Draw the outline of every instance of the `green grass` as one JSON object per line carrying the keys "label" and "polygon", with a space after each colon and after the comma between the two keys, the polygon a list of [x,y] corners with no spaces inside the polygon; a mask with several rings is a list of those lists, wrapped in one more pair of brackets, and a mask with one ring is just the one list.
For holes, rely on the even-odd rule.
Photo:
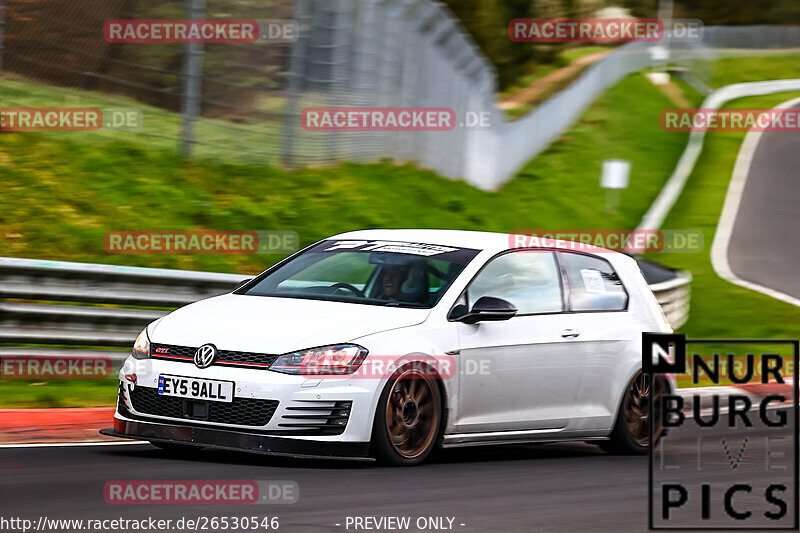
{"label": "green grass", "polygon": [[[382,164],[345,164],[330,169],[308,168],[290,172],[269,166],[182,159],[172,151],[109,138],[90,143],[74,140],[68,134],[7,133],[0,136],[0,255],[132,265],[252,273],[262,270],[281,257],[272,255],[110,255],[103,248],[103,234],[113,230],[296,230],[303,245],[339,232],[362,228],[424,227],[508,231],[528,228],[543,229],[635,226],[668,175],[685,141],[685,134],[663,135],[655,118],[670,102],[640,74],[629,77],[602,96],[562,138],[497,192],[485,192],[410,165]],[[620,213],[609,217],[603,214],[604,197],[599,181],[602,160],[609,157],[629,158],[634,163],[631,187],[623,193]],[[631,110],[627,116],[614,112],[622,106]]]}
{"label": "green grass", "polygon": [[[68,134],[3,133],[0,141],[0,256],[22,257],[231,272],[255,273],[276,262],[281,256],[257,255],[108,255],[103,248],[103,233],[112,230],[174,230],[197,229],[232,230],[296,230],[303,245],[338,232],[364,228],[420,227],[488,230],[634,228],[669,176],[685,146],[687,134],[662,132],[659,125],[660,110],[674,105],[640,74],[627,77],[600,97],[568,132],[497,192],[485,192],[410,165],[381,164],[344,164],[334,168],[308,168],[290,172],[273,167],[200,158],[187,161],[174,154],[174,146],[136,137],[100,132],[88,142]],[[699,164],[664,228],[703,229],[707,250],[697,254],[666,254],[656,258],[669,265],[690,269],[694,275],[691,321],[682,329],[691,337],[798,337],[798,309],[724,282],[711,272],[708,251],[742,134],[711,133]],[[33,382],[0,380],[0,407],[114,405],[116,384],[112,381]],[[604,214],[604,193],[599,184],[601,162],[610,157],[632,161],[631,186],[623,192],[618,214]],[[777,55],[761,58],[764,78],[798,77],[800,67],[793,56],[789,62]],[[771,105],[792,96],[787,94],[745,101],[744,108]],[[736,81],[750,76],[734,62],[717,71]]]}
{"label": "green grass", "polygon": [[[135,109],[141,111],[141,123],[138,127],[127,130],[102,129],[95,131],[71,132],[51,132],[39,134],[49,138],[62,139],[67,135],[74,140],[90,143],[113,141],[128,141],[147,149],[174,151],[178,149],[183,127],[180,114],[140,102],[132,98],[72,88],[66,89],[44,85],[13,75],[6,75],[1,79],[3,107],[84,107],[99,108],[105,111],[111,109]],[[193,157],[225,161],[233,160],[258,164],[280,164],[282,126],[285,98],[278,96],[262,96],[255,103],[251,112],[245,116],[238,115],[230,120],[218,118],[200,118],[193,124],[196,143],[193,148]],[[297,154],[313,148],[313,139],[296,141],[295,150]],[[321,105],[322,100],[312,95],[298,103],[298,108]]]}
{"label": "green grass", "polygon": [[784,55],[725,57],[718,59],[713,69],[712,83],[715,88],[735,83],[780,79],[800,78],[800,55],[794,55]]}
{"label": "green grass", "polygon": [[0,380],[0,388],[2,396],[0,400],[0,408],[41,408],[64,407],[111,407],[115,405],[118,380],[114,379],[82,380],[43,380],[39,381],[21,380]]}

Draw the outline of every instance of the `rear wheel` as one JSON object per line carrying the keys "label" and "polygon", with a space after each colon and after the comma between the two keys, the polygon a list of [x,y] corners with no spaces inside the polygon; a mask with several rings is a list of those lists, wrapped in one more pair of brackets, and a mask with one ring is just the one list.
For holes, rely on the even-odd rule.
{"label": "rear wheel", "polygon": [[441,394],[438,385],[431,376],[414,365],[408,365],[398,370],[388,382],[381,395],[376,411],[373,429],[373,445],[376,456],[383,463],[402,466],[411,466],[423,462],[430,454],[437,443],[441,426],[442,413]]}
{"label": "rear wheel", "polygon": [[[667,384],[663,377],[656,375],[651,377],[640,370],[629,383],[619,409],[616,422],[609,441],[604,441],[600,445],[605,451],[613,453],[646,454],[650,445],[650,426],[653,422],[653,436],[656,443],[663,433],[662,416],[662,396],[667,390]],[[653,407],[653,420],[650,419],[650,408],[651,402]]]}

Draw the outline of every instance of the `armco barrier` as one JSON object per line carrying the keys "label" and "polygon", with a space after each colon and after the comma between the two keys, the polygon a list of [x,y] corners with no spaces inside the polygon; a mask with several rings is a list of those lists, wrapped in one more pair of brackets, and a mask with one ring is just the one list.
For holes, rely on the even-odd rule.
{"label": "armco barrier", "polygon": [[691,294],[690,287],[692,276],[688,271],[673,269],[645,259],[637,258],[641,270],[663,311],[667,319],[675,330],[685,323],[688,318]]}
{"label": "armco barrier", "polygon": [[688,319],[690,296],[690,289],[691,275],[687,272],[679,272],[674,279],[655,284],[650,285],[651,290],[653,291],[666,317],[674,329],[676,329],[683,325]]}
{"label": "armco barrier", "polygon": [[[150,322],[166,314],[172,309],[202,299],[228,292],[249,276],[230,274],[10,258],[0,258],[0,346],[0,355],[77,357],[104,355],[115,361],[123,361],[140,330]],[[677,328],[684,322],[688,313],[690,275],[649,262],[641,261],[642,269],[673,327]],[[138,309],[133,307],[158,307],[162,310]]]}
{"label": "armco barrier", "polygon": [[[10,258],[0,258],[0,345],[43,345],[49,348],[11,347],[0,348],[0,353],[7,355],[47,356],[106,355],[115,360],[124,359],[128,351],[109,352],[101,348],[130,348],[135,338],[144,326],[175,308],[198,300],[228,292],[247,276],[243,275],[37,260]],[[76,349],[64,347],[87,347]]]}

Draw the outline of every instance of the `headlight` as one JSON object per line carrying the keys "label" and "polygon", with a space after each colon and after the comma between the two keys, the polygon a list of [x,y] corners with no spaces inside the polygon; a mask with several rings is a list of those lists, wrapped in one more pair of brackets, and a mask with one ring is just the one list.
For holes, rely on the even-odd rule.
{"label": "headlight", "polygon": [[310,374],[314,375],[335,374],[351,374],[357,370],[368,353],[366,349],[357,345],[332,345],[294,352],[279,356],[270,366],[270,370],[291,374]]}
{"label": "headlight", "polygon": [[146,359],[150,357],[150,343],[146,327],[139,335],[136,340],[133,347],[131,354],[133,358],[138,359]]}

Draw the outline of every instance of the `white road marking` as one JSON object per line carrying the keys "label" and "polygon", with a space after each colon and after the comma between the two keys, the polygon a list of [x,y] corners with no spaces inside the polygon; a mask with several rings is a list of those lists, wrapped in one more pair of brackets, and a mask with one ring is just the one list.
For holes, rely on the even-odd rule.
{"label": "white road marking", "polygon": [[[705,131],[695,130],[690,133],[687,145],[676,167],[671,175],[639,224],[636,230],[653,229],[659,229],[681,194],[686,183],[693,170],[702,150]],[[718,109],[731,100],[752,96],[771,94],[781,92],[800,90],[800,79],[785,79],[768,81],[733,84],[720,88],[709,94],[701,105],[703,109],[713,108]],[[629,246],[625,251],[632,252]]]}
{"label": "white road marking", "polygon": [[[762,132],[750,130],[747,134],[738,154],[715,235],[713,240],[711,254],[712,265],[717,275],[730,282],[739,286],[762,293],[778,300],[800,307],[800,299],[768,287],[742,279],[732,272],[728,260],[728,246],[752,162],[753,156],[761,138]],[[775,109],[785,109],[800,103],[800,97],[779,104]]]}

